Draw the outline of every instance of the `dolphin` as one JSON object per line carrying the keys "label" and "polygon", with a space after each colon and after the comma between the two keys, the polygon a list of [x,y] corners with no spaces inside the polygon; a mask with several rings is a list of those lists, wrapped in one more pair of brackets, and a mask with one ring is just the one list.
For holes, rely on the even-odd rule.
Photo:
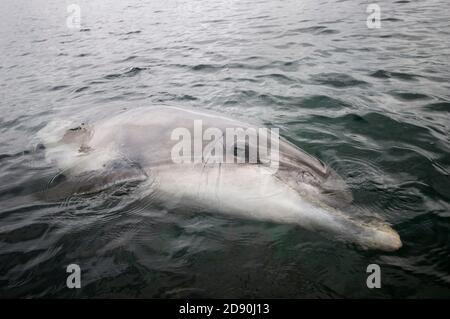
{"label": "dolphin", "polygon": [[[275,171],[266,162],[215,162],[204,158],[200,161],[173,161],[174,148],[180,141],[174,138],[174,129],[183,128],[189,131],[195,130],[195,122],[200,120],[204,128],[212,127],[224,131],[228,128],[251,128],[257,126],[208,111],[167,106],[150,106],[130,109],[94,122],[78,124],[70,121],[51,122],[37,133],[45,148],[45,159],[58,166],[59,172],[51,181],[45,193],[48,200],[77,195],[93,194],[124,183],[136,183],[140,189],[156,203],[172,208],[193,208],[250,219],[297,225],[305,229],[327,234],[344,241],[354,243],[365,249],[375,249],[393,252],[403,246],[398,233],[384,221],[366,221],[349,213],[352,201],[352,195],[344,180],[332,169],[282,137],[278,137],[278,162]],[[226,145],[224,155],[237,157],[236,147]],[[246,142],[247,155],[256,145]],[[195,143],[201,136],[192,136]],[[203,146],[208,142],[198,141]]]}

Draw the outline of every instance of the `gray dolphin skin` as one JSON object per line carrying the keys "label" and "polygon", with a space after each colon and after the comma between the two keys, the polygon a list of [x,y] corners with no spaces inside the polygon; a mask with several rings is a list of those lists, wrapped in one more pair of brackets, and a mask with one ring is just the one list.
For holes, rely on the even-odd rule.
{"label": "gray dolphin skin", "polygon": [[[226,128],[247,128],[255,126],[212,113],[198,110],[164,106],[151,106],[126,110],[113,116],[94,123],[77,124],[61,121],[50,123],[37,134],[45,145],[46,159],[56,164],[64,178],[54,178],[47,191],[47,198],[54,199],[99,192],[116,185],[128,182],[138,183],[135,191],[141,191],[143,197],[150,196],[153,202],[172,208],[195,209],[278,223],[296,224],[306,229],[330,235],[341,240],[354,243],[363,248],[390,251],[398,250],[402,245],[399,235],[385,221],[367,222],[353,216],[348,211],[353,198],[345,183],[333,170],[283,138],[279,139],[279,154],[278,169],[271,171],[266,163],[220,163],[205,161],[199,162],[189,161],[175,163],[172,156],[173,147],[180,141],[172,137],[175,128],[183,128],[194,131],[194,121],[202,120],[203,128],[213,127],[225,131]],[[236,156],[235,149],[225,146],[225,154]],[[245,145],[250,148],[256,145]]]}

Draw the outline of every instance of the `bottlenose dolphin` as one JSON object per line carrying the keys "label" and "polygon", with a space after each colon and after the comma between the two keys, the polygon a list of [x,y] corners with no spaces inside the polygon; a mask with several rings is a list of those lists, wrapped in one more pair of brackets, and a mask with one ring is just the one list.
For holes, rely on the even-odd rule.
{"label": "bottlenose dolphin", "polygon": [[[96,122],[76,125],[69,121],[51,122],[37,134],[45,145],[46,159],[59,167],[60,173],[52,180],[46,193],[49,199],[98,192],[122,183],[135,182],[143,189],[151,193],[152,199],[169,207],[188,207],[253,219],[298,225],[306,229],[332,234],[337,238],[355,243],[364,248],[391,251],[399,249],[402,245],[399,235],[385,221],[369,222],[357,218],[346,212],[352,201],[352,195],[345,183],[332,169],[283,138],[279,140],[278,169],[272,170],[264,163],[219,163],[204,161],[175,163],[173,159],[173,148],[178,141],[173,139],[174,128],[194,129],[194,122],[201,120],[204,127],[214,127],[222,130],[235,127],[247,128],[255,126],[219,114],[191,109],[163,106],[151,106],[125,110],[118,114]],[[236,157],[235,148],[226,148],[224,153],[232,153]],[[256,146],[246,144],[249,149]]]}

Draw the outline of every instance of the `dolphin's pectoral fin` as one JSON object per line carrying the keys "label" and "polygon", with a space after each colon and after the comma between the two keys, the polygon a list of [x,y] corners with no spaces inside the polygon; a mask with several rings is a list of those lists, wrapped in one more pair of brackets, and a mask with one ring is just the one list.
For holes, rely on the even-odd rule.
{"label": "dolphin's pectoral fin", "polygon": [[137,164],[132,162],[120,159],[122,160],[113,160],[104,164],[101,169],[85,171],[78,174],[72,175],[70,170],[61,173],[54,177],[49,184],[45,192],[45,198],[52,200],[61,199],[75,195],[86,195],[100,192],[115,186],[131,183],[132,184],[139,183],[147,180],[148,176],[144,170]]}

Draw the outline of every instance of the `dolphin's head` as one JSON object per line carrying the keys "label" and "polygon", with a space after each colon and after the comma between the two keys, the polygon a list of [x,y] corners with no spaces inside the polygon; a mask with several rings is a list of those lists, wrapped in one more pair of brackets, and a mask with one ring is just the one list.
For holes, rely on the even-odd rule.
{"label": "dolphin's head", "polygon": [[[280,138],[277,168],[270,177],[277,181],[272,183],[271,194],[279,192],[280,196],[261,196],[261,200],[270,206],[269,201],[276,201],[285,202],[279,206],[280,219],[293,207],[297,207],[301,219],[299,223],[316,230],[327,232],[331,231],[338,237],[353,242],[366,249],[376,249],[386,251],[395,251],[401,247],[402,243],[397,232],[385,222],[372,216],[368,222],[366,217],[358,216],[351,204],[353,200],[352,194],[347,184],[334,170],[317,159],[301,150],[291,143]],[[267,177],[261,177],[260,183],[257,176],[251,178],[247,170],[245,179],[249,186],[253,180],[253,189],[249,188],[246,192],[265,193],[259,189],[257,185],[266,185]],[[256,163],[261,167],[268,164]],[[287,195],[281,197],[281,192]],[[259,174],[256,169],[254,175]],[[252,148],[247,143],[246,147]]]}

